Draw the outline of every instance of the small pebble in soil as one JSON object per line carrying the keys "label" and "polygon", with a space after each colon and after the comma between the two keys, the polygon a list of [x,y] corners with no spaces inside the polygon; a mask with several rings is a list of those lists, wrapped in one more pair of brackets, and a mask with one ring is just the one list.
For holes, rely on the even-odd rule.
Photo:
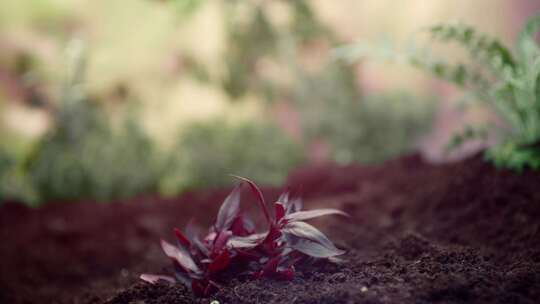
{"label": "small pebble in soil", "polygon": [[216,300],[214,300],[209,303],[211,304],[220,304],[220,302]]}
{"label": "small pebble in soil", "polygon": [[369,289],[365,286],[362,286],[360,290],[362,293],[366,293],[368,290]]}

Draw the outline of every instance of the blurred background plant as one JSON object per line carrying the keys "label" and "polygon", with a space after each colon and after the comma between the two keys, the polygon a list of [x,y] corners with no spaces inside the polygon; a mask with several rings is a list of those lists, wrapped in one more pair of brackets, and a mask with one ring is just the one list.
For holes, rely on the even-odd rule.
{"label": "blurred background plant", "polygon": [[396,51],[377,49],[361,44],[343,47],[338,50],[338,56],[353,61],[373,53],[378,54],[382,53],[390,54],[390,58],[401,59],[467,91],[478,101],[484,102],[497,116],[502,122],[501,127],[493,123],[488,126],[482,125],[478,128],[467,126],[462,133],[458,133],[450,143],[451,148],[459,147],[466,141],[481,137],[485,138],[490,132],[497,131],[497,143],[486,150],[486,158],[492,161],[496,166],[519,170],[529,167],[535,169],[540,169],[540,42],[537,38],[540,31],[540,13],[528,20],[519,34],[516,44],[515,54],[498,39],[479,32],[475,27],[459,23],[445,23],[429,27],[427,31],[431,40],[449,43],[453,42],[464,48],[469,55],[469,61],[464,63],[453,63],[435,57],[432,51],[425,48],[419,49],[413,46],[412,50],[400,54]]}
{"label": "blurred background plant", "polygon": [[52,128],[37,141],[28,155],[24,164],[30,183],[38,194],[39,201],[65,201],[87,199],[103,201],[132,197],[139,194],[155,193],[163,169],[160,165],[155,146],[148,136],[137,123],[137,116],[132,109],[127,109],[126,113],[120,117],[116,123],[109,117],[103,106],[87,95],[84,88],[85,60],[84,47],[81,41],[76,40],[71,42],[68,48],[68,60],[66,80],[62,92],[60,104],[52,113]]}
{"label": "blurred background plant", "polygon": [[183,131],[173,151],[166,175],[162,181],[161,193],[173,195],[183,190],[213,187],[221,187],[230,185],[230,174],[253,177],[261,183],[267,185],[279,186],[285,179],[289,171],[300,165],[304,159],[301,147],[283,132],[283,130],[271,122],[255,121],[228,122],[221,119],[194,123]]}
{"label": "blurred background plant", "polygon": [[[319,20],[309,1],[296,0],[272,2],[256,1],[247,3],[240,1],[222,1],[227,14],[223,24],[226,29],[226,46],[222,56],[226,72],[209,83],[221,86],[233,101],[250,94],[273,105],[277,103],[288,105],[288,109],[298,115],[298,125],[304,145],[322,141],[328,148],[328,158],[342,164],[348,164],[354,161],[364,163],[379,162],[411,150],[430,125],[434,102],[430,98],[414,97],[409,93],[396,92],[367,96],[363,94],[355,74],[355,68],[324,54],[340,43],[339,35]],[[281,4],[280,13],[291,17],[278,21],[271,19],[276,2]]]}
{"label": "blurred background plant", "polygon": [[[465,122],[458,120],[441,124],[441,108],[455,93],[411,69],[380,65],[365,61],[352,65],[330,56],[334,47],[358,38],[369,39],[385,34],[398,41],[422,24],[459,17],[498,34],[508,41],[526,14],[539,6],[532,0],[429,1],[415,0],[397,4],[393,1],[367,0],[310,1],[168,0],[67,1],[55,0],[4,0],[0,12],[0,177],[0,201],[17,200],[36,205],[48,201],[94,200],[109,201],[147,194],[174,195],[193,188],[228,186],[230,173],[248,176],[261,184],[280,185],[292,169],[310,162],[375,163],[413,150],[427,142],[433,148],[434,138],[443,138]],[[505,18],[492,12],[508,12]]]}

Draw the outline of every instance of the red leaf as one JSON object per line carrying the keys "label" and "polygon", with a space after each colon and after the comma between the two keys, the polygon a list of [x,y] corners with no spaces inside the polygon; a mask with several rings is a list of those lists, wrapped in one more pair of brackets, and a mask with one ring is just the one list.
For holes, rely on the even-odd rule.
{"label": "red leaf", "polygon": [[228,267],[229,265],[231,260],[229,251],[225,249],[221,253],[218,257],[213,260],[208,266],[208,271],[211,273],[216,273]]}
{"label": "red leaf", "polygon": [[313,226],[307,223],[303,222],[298,222],[294,221],[296,222],[291,222],[285,225],[281,232],[286,233],[292,234],[300,238],[307,239],[320,243],[328,247],[333,247],[332,243],[323,233]]}
{"label": "red leaf", "polygon": [[267,262],[263,268],[263,275],[271,275],[275,273],[277,269],[278,265],[280,261],[280,257],[275,257],[273,258],[272,258]]}
{"label": "red leaf", "polygon": [[275,214],[276,222],[279,222],[285,215],[285,209],[284,205],[280,202],[277,202],[273,205],[275,205]]}
{"label": "red leaf", "polygon": [[234,249],[241,248],[246,249],[253,248],[260,244],[264,239],[266,234],[262,233],[258,233],[260,234],[254,234],[246,236],[232,236],[228,241],[227,246]]}
{"label": "red leaf", "polygon": [[267,231],[262,233],[255,233],[255,225],[249,222],[247,218],[240,214],[240,185],[233,189],[221,206],[215,222],[202,242],[199,238],[191,220],[184,233],[175,227],[174,231],[178,244],[172,245],[162,240],[161,245],[166,255],[173,260],[175,278],[167,276],[141,275],[142,280],[152,283],[162,280],[170,282],[179,282],[191,287],[195,295],[206,296],[219,287],[211,279],[220,278],[216,274],[225,271],[233,262],[247,266],[249,272],[262,276],[271,276],[291,280],[295,274],[294,264],[307,256],[313,257],[334,258],[343,252],[334,246],[328,238],[314,227],[301,221],[324,215],[335,214],[346,215],[339,210],[331,209],[300,211],[302,203],[300,199],[290,199],[288,192],[283,193],[274,205],[275,210],[269,210],[262,193],[255,183],[247,179],[235,176],[248,184],[263,212],[269,225]]}
{"label": "red leaf", "polygon": [[289,201],[288,212],[289,213],[297,212],[301,210],[303,206],[302,199],[300,198],[296,198],[294,199]]}
{"label": "red leaf", "polygon": [[286,192],[282,193],[279,197],[277,201],[282,203],[287,204],[289,200],[289,192]]}
{"label": "red leaf", "polygon": [[187,251],[179,248],[161,239],[161,246],[166,255],[170,258],[176,261],[177,263],[188,271],[194,272],[196,273],[200,273],[200,270],[191,257]]}
{"label": "red leaf", "polygon": [[234,220],[237,216],[239,212],[241,188],[242,183],[234,188],[224,201],[219,210],[215,226],[218,231],[227,230],[230,228]]}
{"label": "red leaf", "polygon": [[191,284],[191,288],[194,294],[198,296],[205,296],[205,291],[208,285],[206,284],[209,284],[200,280],[193,280]]}
{"label": "red leaf", "polygon": [[251,234],[254,230],[252,224],[242,215],[240,215],[235,218],[230,230],[232,231],[233,235],[238,236],[246,236]]}
{"label": "red leaf", "polygon": [[191,247],[191,243],[187,237],[177,228],[174,228],[173,230],[177,239],[181,245],[185,247],[185,248],[189,248]]}
{"label": "red leaf", "polygon": [[269,252],[273,251],[276,247],[276,241],[282,234],[280,230],[277,227],[273,226],[270,228],[261,244],[264,249],[268,252]]}
{"label": "red leaf", "polygon": [[191,284],[192,280],[188,273],[180,271],[176,270],[178,271],[175,271],[175,277],[177,281],[182,283],[183,284],[188,287],[191,287]]}
{"label": "red leaf", "polygon": [[241,180],[247,183],[250,187],[250,188],[257,198],[268,224],[271,225],[272,223],[268,209],[263,195],[261,191],[256,184],[252,181],[246,178],[234,175],[232,175],[232,176]]}
{"label": "red leaf", "polygon": [[310,219],[326,215],[330,215],[335,214],[337,215],[348,216],[348,214],[342,211],[335,209],[327,208],[325,209],[319,209],[304,211],[300,211],[292,213],[289,214],[284,217],[285,220],[292,221],[301,221]]}
{"label": "red leaf", "polygon": [[282,193],[278,199],[278,202],[281,202],[285,208],[285,214],[287,215],[294,212],[300,211],[302,207],[302,202],[300,198],[290,199],[290,195],[288,190],[287,192]]}
{"label": "red leaf", "polygon": [[175,279],[173,277],[162,275],[145,274],[141,274],[140,277],[140,279],[149,283],[154,284],[158,282],[159,280],[163,280],[168,282],[171,283],[175,283]]}
{"label": "red leaf", "polygon": [[304,222],[289,222],[282,230],[285,236],[287,243],[290,247],[308,255],[316,257],[328,257],[343,254],[344,252],[336,248],[332,242],[320,231],[311,225]]}
{"label": "red leaf", "polygon": [[276,274],[281,278],[289,281],[293,279],[295,274],[295,271],[294,266],[289,266],[291,267],[284,268],[278,267],[277,271],[276,269]]}
{"label": "red leaf", "polygon": [[288,246],[304,254],[312,257],[321,258],[328,258],[343,254],[345,252],[335,247],[329,248],[319,243],[312,240],[298,237],[292,234],[284,233],[287,245]]}
{"label": "red leaf", "polygon": [[207,243],[211,243],[213,244],[217,235],[217,233],[215,232],[210,232],[204,239],[205,242]]}
{"label": "red leaf", "polygon": [[209,250],[203,242],[197,237],[196,236],[193,240],[193,242],[200,253],[205,257],[206,257],[210,254]]}
{"label": "red leaf", "polygon": [[226,245],[228,241],[232,234],[230,231],[222,231],[217,234],[217,235],[214,241],[212,250],[212,254],[214,255],[221,251]]}
{"label": "red leaf", "polygon": [[195,221],[192,217],[188,222],[185,228],[185,235],[188,239],[192,241],[199,236],[200,232],[200,231],[199,227],[195,224]]}

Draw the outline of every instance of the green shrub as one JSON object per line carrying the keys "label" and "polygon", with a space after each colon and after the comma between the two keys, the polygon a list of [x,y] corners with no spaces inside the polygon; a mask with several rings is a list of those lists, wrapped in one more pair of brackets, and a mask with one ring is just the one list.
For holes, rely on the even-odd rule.
{"label": "green shrub", "polygon": [[[473,93],[479,100],[483,101],[505,121],[508,127],[499,130],[500,143],[486,151],[486,158],[494,162],[495,166],[521,170],[526,167],[540,169],[540,46],[535,37],[540,27],[540,14],[529,20],[519,36],[514,54],[496,39],[477,32],[475,28],[462,24],[441,24],[429,28],[430,37],[434,40],[444,42],[456,42],[470,54],[471,63],[452,63],[436,58],[429,52],[413,52],[402,54],[405,60],[415,66],[429,71],[435,75]],[[365,49],[354,47],[341,49],[341,54],[349,58],[363,56]],[[467,128],[469,135],[479,134],[483,136],[483,132],[472,132]],[[475,136],[465,136],[458,134],[460,138],[470,138]]]}
{"label": "green shrub", "polygon": [[[339,94],[333,98],[319,100],[321,103],[314,103],[309,109],[309,113],[304,113],[304,127],[309,138],[321,138],[326,140],[330,145],[331,158],[338,163],[347,164],[352,162],[365,163],[377,163],[413,150],[417,144],[420,137],[427,131],[431,124],[433,102],[404,93],[397,92],[378,95],[367,95],[357,99],[335,99]],[[313,101],[318,101],[314,97]]]}
{"label": "green shrub", "polygon": [[[28,148],[30,144],[29,140],[9,129],[0,122],[0,203],[6,201],[12,201],[23,202],[32,205],[37,203],[37,195],[27,177],[24,167],[24,159],[27,154]],[[0,103],[0,115],[4,105]]]}
{"label": "green shrub", "polygon": [[163,193],[172,194],[188,189],[208,187],[218,187],[231,185],[230,174],[252,177],[262,184],[269,185],[279,185],[284,181],[290,169],[294,168],[302,162],[303,156],[302,149],[278,127],[268,122],[253,121],[238,123],[229,123],[223,120],[218,119],[207,122],[197,122],[185,129],[173,151],[175,155],[170,161],[168,168],[169,175],[163,180],[162,187]]}
{"label": "green shrub", "polygon": [[[270,103],[276,100],[290,102],[299,116],[305,136],[308,141],[324,138],[330,145],[332,159],[340,163],[381,161],[410,149],[430,121],[431,108],[428,102],[399,94],[377,97],[363,97],[355,79],[353,67],[330,58],[319,58],[320,67],[313,68],[307,67],[303,61],[304,55],[313,56],[312,50],[335,45],[339,39],[333,31],[320,21],[310,2],[303,0],[297,0],[284,3],[290,17],[280,25],[275,24],[267,10],[269,6],[264,3],[235,1],[223,2],[225,15],[226,46],[223,59],[225,73],[217,82],[221,89],[231,98],[235,100],[245,95],[250,94]],[[267,63],[279,69],[279,76],[266,72],[265,68],[260,68],[261,63]],[[401,105],[392,99],[406,99],[409,105]],[[397,112],[384,110],[389,107]]]}
{"label": "green shrub", "polygon": [[317,73],[305,74],[299,79],[294,95],[294,100],[299,106],[304,130],[308,139],[325,139],[330,145],[331,158],[338,163],[347,164],[352,162],[367,163],[377,163],[404,153],[414,148],[419,138],[430,127],[433,110],[433,102],[427,99],[418,98],[404,93],[397,92],[378,95],[362,95],[355,82],[353,73],[350,67],[340,62],[332,62],[322,71]]}
{"label": "green shrub", "polygon": [[37,193],[28,179],[28,177],[22,166],[22,162],[15,153],[4,147],[0,147],[0,203],[4,201],[12,201],[23,202],[29,205],[34,205],[38,203]]}
{"label": "green shrub", "polygon": [[68,201],[86,199],[94,199],[100,201],[106,201],[134,196],[138,194],[157,192],[161,170],[153,144],[137,123],[135,114],[131,112],[115,126],[104,110],[97,101],[90,100],[86,95],[83,87],[84,65],[84,58],[78,45],[71,45],[72,61],[60,104],[53,117],[54,124],[50,131],[35,145],[26,161],[25,168],[29,179],[41,201]]}
{"label": "green shrub", "polygon": [[61,110],[53,130],[43,138],[35,148],[29,160],[27,169],[31,181],[38,193],[42,201],[57,200],[66,201],[84,199],[94,199],[103,201],[130,197],[138,194],[156,192],[159,176],[159,168],[152,143],[147,136],[132,119],[126,119],[117,128],[113,127],[99,108],[86,101],[81,101],[75,104],[64,106]]}

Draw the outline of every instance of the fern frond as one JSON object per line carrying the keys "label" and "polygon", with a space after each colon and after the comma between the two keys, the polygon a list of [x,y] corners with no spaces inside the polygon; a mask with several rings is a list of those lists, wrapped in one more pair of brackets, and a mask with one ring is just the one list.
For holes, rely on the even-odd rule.
{"label": "fern frond", "polygon": [[[540,43],[535,35],[540,31],[540,13],[529,20],[520,35],[517,48],[518,55],[515,59],[510,50],[498,40],[487,35],[478,32],[475,28],[462,24],[439,24],[428,29],[433,40],[444,42],[455,42],[465,49],[474,61],[468,64],[452,64],[432,57],[430,52],[420,53],[415,50],[397,55],[386,52],[380,52],[406,61],[412,65],[430,72],[435,76],[465,89],[480,99],[487,102],[508,125],[509,129],[503,128],[505,141],[493,147],[488,151],[487,156],[497,166],[521,170],[526,167],[540,170]],[[468,126],[462,133],[455,136],[449,146],[458,146],[466,140],[477,137],[482,134]],[[365,48],[355,46],[348,48],[341,48],[343,56],[350,61],[368,53]],[[487,70],[493,75],[484,75]]]}
{"label": "fern frond", "polygon": [[535,35],[540,31],[540,14],[530,18],[520,33],[518,40],[518,50],[520,55],[523,62],[530,62],[536,58],[540,56],[540,47],[538,43],[535,39]]}
{"label": "fern frond", "polygon": [[386,42],[374,44],[358,43],[339,47],[334,50],[333,55],[334,59],[345,60],[351,63],[356,62],[365,58],[375,59],[383,61],[392,61],[411,65],[429,72],[440,79],[448,81],[460,87],[475,91],[485,91],[489,85],[489,81],[485,77],[480,71],[471,69],[467,65],[459,63],[453,64],[447,62],[439,58],[436,58],[429,49],[418,49],[413,45],[409,45],[409,48],[405,51],[398,49]]}
{"label": "fern frond", "polygon": [[468,125],[460,132],[455,132],[445,148],[446,152],[450,152],[459,147],[465,142],[476,139],[484,141],[488,138],[488,126],[482,125],[475,126]]}
{"label": "fern frond", "polygon": [[445,42],[456,42],[468,51],[472,57],[480,61],[485,64],[499,76],[504,78],[513,74],[516,70],[516,62],[508,48],[503,45],[500,41],[487,35],[477,32],[475,28],[461,23],[456,23],[452,24],[439,24],[428,29],[433,39]]}
{"label": "fern frond", "polygon": [[438,59],[432,59],[422,56],[412,55],[409,59],[409,63],[414,66],[428,71],[438,78],[448,81],[460,87],[470,89],[482,89],[488,87],[488,82],[481,73],[471,70],[464,64],[459,63],[455,64],[451,64],[445,61]]}

